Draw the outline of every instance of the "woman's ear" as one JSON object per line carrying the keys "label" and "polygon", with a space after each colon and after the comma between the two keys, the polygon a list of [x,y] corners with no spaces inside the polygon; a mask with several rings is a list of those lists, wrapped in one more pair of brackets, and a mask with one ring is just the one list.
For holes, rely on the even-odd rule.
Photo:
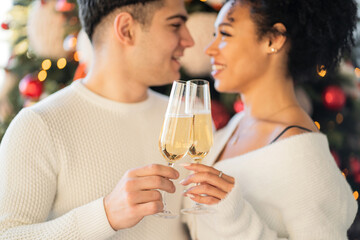
{"label": "woman's ear", "polygon": [[114,31],[117,39],[124,44],[131,45],[134,43],[134,28],[135,22],[133,18],[130,13],[124,12],[120,12],[115,18],[113,26],[114,26]]}
{"label": "woman's ear", "polygon": [[268,51],[270,53],[275,53],[282,49],[284,46],[286,42],[287,37],[286,36],[286,27],[281,23],[277,23],[273,25],[273,27],[274,31],[269,34],[269,38]]}

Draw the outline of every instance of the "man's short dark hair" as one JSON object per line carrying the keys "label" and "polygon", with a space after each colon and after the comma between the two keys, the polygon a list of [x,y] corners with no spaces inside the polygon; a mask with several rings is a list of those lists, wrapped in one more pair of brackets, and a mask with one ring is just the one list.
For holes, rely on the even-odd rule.
{"label": "man's short dark hair", "polygon": [[162,7],[163,0],[77,0],[79,8],[79,15],[82,26],[91,41],[93,37],[96,26],[100,23],[102,19],[106,17],[110,14],[117,9],[124,9],[124,11],[129,12],[136,21],[145,26],[150,23],[156,8]]}

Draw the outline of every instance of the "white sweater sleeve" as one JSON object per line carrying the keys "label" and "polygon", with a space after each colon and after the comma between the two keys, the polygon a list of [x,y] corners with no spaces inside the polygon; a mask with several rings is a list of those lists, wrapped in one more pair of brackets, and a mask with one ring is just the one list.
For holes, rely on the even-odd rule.
{"label": "white sweater sleeve", "polygon": [[216,212],[214,218],[216,221],[216,230],[221,238],[222,239],[226,239],[233,240],[237,239],[256,240],[264,240],[285,239],[283,238],[278,238],[277,233],[269,228],[256,213],[253,208],[242,196],[241,190],[238,184],[235,183],[235,185],[231,192],[218,204],[214,206]]}
{"label": "white sweater sleeve", "polygon": [[52,205],[56,196],[57,186],[57,172],[59,168],[57,160],[55,156],[55,148],[47,127],[39,116],[28,109],[21,111],[17,117],[13,120],[6,133],[0,146],[0,239],[104,239],[114,234],[115,232],[108,223],[103,204],[103,198],[98,199],[83,206],[74,209],[60,217],[52,220],[48,220]]}
{"label": "white sweater sleeve", "polygon": [[[281,191],[274,191],[273,196],[266,196],[266,202],[274,203],[274,207],[280,209],[284,223],[289,235],[289,239],[296,240],[342,240],[347,239],[347,231],[354,219],[357,211],[357,204],[353,196],[349,186],[335,165],[334,160],[326,161],[321,161],[325,158],[331,158],[330,154],[314,155],[307,153],[308,154],[293,155],[291,160],[286,163],[288,168],[287,172],[282,176],[283,181],[278,181],[274,183],[280,186]],[[286,238],[278,238],[278,234],[267,225],[259,216],[252,206],[243,196],[242,190],[239,183],[240,179],[236,179],[235,185],[233,189],[223,201],[213,207],[216,209],[216,229],[219,235],[224,239],[270,240],[277,239],[288,239]],[[304,158],[308,159],[308,165],[296,164],[301,162]],[[274,181],[270,176],[269,181]]]}

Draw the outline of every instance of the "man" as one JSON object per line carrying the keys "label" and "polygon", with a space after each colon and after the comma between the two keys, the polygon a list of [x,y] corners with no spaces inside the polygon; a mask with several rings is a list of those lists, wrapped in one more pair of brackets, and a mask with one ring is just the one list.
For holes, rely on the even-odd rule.
{"label": "man", "polygon": [[[79,0],[80,17],[83,27],[91,39],[94,50],[93,64],[87,77],[74,83],[31,107],[22,110],[13,121],[2,141],[0,149],[0,239],[123,239],[187,239],[186,235],[179,219],[169,220],[151,216],[164,208],[159,190],[174,193],[175,187],[171,180],[179,178],[179,172],[163,165],[163,160],[157,147],[159,135],[167,102],[166,98],[149,90],[149,86],[163,85],[171,82],[179,77],[180,65],[178,61],[187,47],[191,47],[194,43],[185,25],[187,14],[182,0],[135,0],[131,1],[95,0]],[[178,211],[180,207],[181,190],[166,202]]]}

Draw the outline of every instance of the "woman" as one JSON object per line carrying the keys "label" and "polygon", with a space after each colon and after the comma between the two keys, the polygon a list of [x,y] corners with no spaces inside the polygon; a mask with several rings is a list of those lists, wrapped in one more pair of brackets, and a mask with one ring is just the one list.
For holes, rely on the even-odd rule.
{"label": "woman", "polygon": [[341,54],[352,42],[356,18],[356,5],[353,0],[278,0],[233,0],[227,2],[220,12],[215,24],[216,31],[215,38],[206,51],[212,60],[216,90],[223,92],[240,92],[246,109],[233,118],[227,127],[220,133],[208,159],[213,167],[197,164],[191,164],[184,167],[196,172],[183,180],[181,184],[202,183],[198,186],[190,187],[184,194],[196,202],[208,204],[217,211],[211,215],[189,217],[188,223],[194,239],[298,239],[310,240],[315,239],[347,239],[347,232],[353,221],[358,207],[349,186],[337,167],[330,153],[326,136],[320,133],[312,120],[300,106],[294,94],[294,82],[314,79],[318,67],[323,65],[328,69],[335,67]]}

